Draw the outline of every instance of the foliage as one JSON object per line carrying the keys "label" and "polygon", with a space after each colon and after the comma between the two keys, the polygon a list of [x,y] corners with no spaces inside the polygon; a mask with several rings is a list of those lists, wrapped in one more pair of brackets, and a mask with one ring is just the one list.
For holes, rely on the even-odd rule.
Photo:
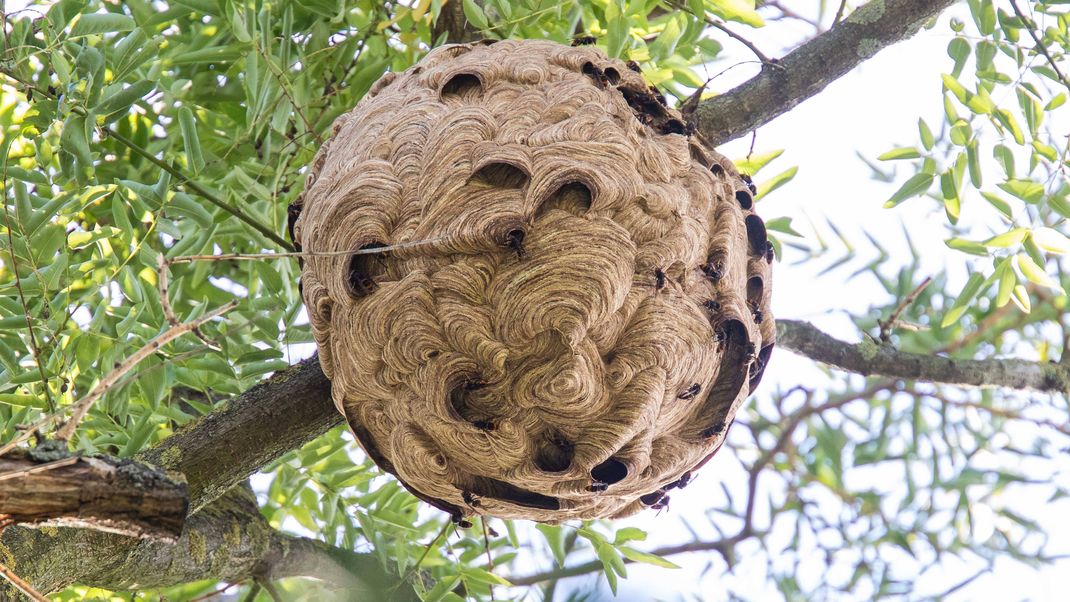
{"label": "foliage", "polygon": [[[991,0],[969,0],[971,22],[955,20],[950,25],[954,34],[946,51],[954,64],[943,76],[944,119],[936,134],[924,120],[918,121],[919,145],[896,148],[880,156],[881,161],[911,160],[916,171],[884,205],[890,209],[912,197],[926,195],[943,204],[953,235],[945,242],[950,248],[990,260],[973,262],[971,278],[940,321],[941,328],[951,327],[974,306],[974,301],[995,286],[995,306],[999,308],[1012,301],[1026,314],[1032,306],[1029,283],[1063,297],[1064,289],[1052,272],[1057,257],[1070,252],[1070,240],[1058,230],[1070,216],[1070,145],[1059,133],[1060,124],[1046,117],[1067,102],[1070,80],[1058,64],[1070,50],[1069,19],[1062,2],[1038,2],[1031,8],[1037,15],[1029,18],[1013,1],[1009,9],[996,8]],[[985,201],[988,207],[972,207],[974,213],[988,212],[978,229],[959,226],[960,215],[971,209],[966,203]],[[1040,30],[1033,19],[1048,15],[1052,24]]]}
{"label": "foliage", "polygon": [[[406,69],[445,37],[432,38],[443,2],[173,0],[168,2],[63,0],[6,15],[0,67],[4,208],[0,280],[0,442],[12,439],[19,427],[84,396],[108,371],[170,326],[157,271],[159,257],[286,251],[286,208],[301,190],[304,170],[338,114],[353,106],[384,71]],[[765,392],[740,417],[730,443],[740,470],[710,502],[709,525],[723,537],[696,541],[694,549],[719,551],[719,571],[746,556],[762,564],[785,599],[848,594],[866,598],[911,593],[911,579],[949,554],[992,564],[1002,556],[1040,563],[1046,555],[1042,528],[1003,494],[1026,488],[1057,500],[1068,493],[1053,483],[1031,481],[1018,463],[1049,460],[1067,445],[1066,408],[995,393],[832,375],[828,387]],[[945,122],[936,126],[919,121],[919,143],[887,152],[881,161],[906,161],[914,168],[888,206],[925,195],[943,206],[949,222],[948,246],[978,256],[962,294],[941,273],[903,313],[892,342],[905,350],[973,357],[1029,350],[1045,362],[1062,343],[1051,334],[1066,301],[1059,259],[1070,250],[1065,221],[1070,215],[1069,144],[1059,138],[1051,116],[1066,100],[1070,85],[1056,67],[1070,49],[1065,3],[1029,2],[1032,23],[984,0],[969,0],[972,22],[954,22],[944,86]],[[602,523],[538,527],[491,520],[472,529],[461,531],[424,506],[366,460],[348,435],[337,429],[269,466],[260,481],[262,513],[278,528],[304,531],[342,549],[372,552],[398,575],[417,575],[427,600],[457,600],[456,586],[482,599],[505,594],[539,600],[538,589],[505,589],[509,579],[531,577],[530,564],[564,567],[591,559],[611,589],[628,573],[625,559],[671,569],[672,562],[646,551],[644,531]],[[78,450],[130,457],[305,353],[312,338],[301,310],[295,260],[203,261],[171,265],[168,294],[178,321],[187,322],[238,298],[238,309],[161,349],[103,397],[80,427],[74,445]],[[729,65],[720,58],[722,33],[706,28],[710,19],[742,31],[762,25],[762,16],[745,0],[692,0],[677,6],[650,0],[463,0],[464,14],[481,36],[570,39],[591,34],[609,54],[638,62],[650,82],[681,101]],[[875,274],[889,295],[854,321],[871,333],[921,281],[916,257],[900,266],[874,233],[839,233],[832,222],[803,242],[786,218],[768,221],[796,259],[829,261],[829,271],[861,261],[854,274]],[[143,595],[189,600],[224,586],[209,581]],[[816,552],[845,578],[822,583],[805,576]],[[311,581],[286,580],[285,590],[298,599],[321,599],[327,591]],[[791,167],[757,184],[762,197],[790,182],[796,171]],[[744,169],[755,174],[779,153],[749,155]],[[110,595],[72,587],[60,599]],[[856,239],[864,236],[878,253],[870,260]],[[822,3],[826,23],[839,3]]]}

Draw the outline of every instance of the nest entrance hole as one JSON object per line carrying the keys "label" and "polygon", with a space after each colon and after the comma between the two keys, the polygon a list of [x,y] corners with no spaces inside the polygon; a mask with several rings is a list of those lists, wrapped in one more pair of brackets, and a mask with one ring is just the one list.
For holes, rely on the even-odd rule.
{"label": "nest entrance hole", "polygon": [[482,96],[483,90],[482,82],[476,75],[469,73],[460,73],[451,77],[443,86],[440,93],[440,98],[443,100],[450,98],[473,99]]}
{"label": "nest entrance hole", "polygon": [[[386,271],[386,267],[383,260],[387,253],[381,253],[355,254],[350,257],[347,273],[347,277],[350,293],[355,297],[363,297],[374,291],[377,285],[377,278],[381,278]],[[386,244],[379,242],[374,242],[360,246],[359,251],[386,247]]]}
{"label": "nest entrance hole", "polygon": [[520,168],[509,163],[501,162],[493,162],[483,166],[474,173],[469,180],[469,184],[485,188],[521,189],[529,182],[529,176]]}
{"label": "nest entrance hole", "polygon": [[590,188],[580,182],[570,182],[560,187],[539,206],[537,216],[542,214],[552,209],[562,210],[577,216],[582,216],[590,209],[592,202],[592,194]]}

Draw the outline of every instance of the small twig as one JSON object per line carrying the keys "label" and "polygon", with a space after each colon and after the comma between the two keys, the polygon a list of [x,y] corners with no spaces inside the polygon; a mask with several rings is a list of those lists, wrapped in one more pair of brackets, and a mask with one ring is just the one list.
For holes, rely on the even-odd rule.
{"label": "small twig", "polygon": [[300,252],[259,253],[249,254],[236,253],[215,255],[194,255],[180,256],[166,260],[167,264],[187,263],[197,261],[259,260],[293,257],[305,258],[312,257],[326,257],[379,254],[394,251],[432,245],[447,240],[441,237],[380,247],[342,251]]}
{"label": "small twig", "polygon": [[27,597],[36,602],[49,602],[48,598],[38,592],[28,583],[19,577],[4,564],[0,563],[0,577],[4,578],[23,594]]}
{"label": "small twig", "polygon": [[407,582],[418,569],[438,540],[443,537],[454,523],[447,521],[446,523],[433,540],[426,545],[422,554],[415,564],[411,567],[403,574],[398,582],[388,590],[387,594],[391,595],[402,585]]}
{"label": "small twig", "polygon": [[168,265],[162,254],[157,256],[157,266],[158,290],[160,298],[160,302],[166,319],[171,325],[178,325],[179,321],[169,301],[168,272]]}
{"label": "small twig", "polygon": [[[487,571],[493,574],[494,566],[493,558],[491,553],[487,522],[487,517],[483,516],[481,520],[482,527],[485,544],[485,549],[488,561],[488,566]],[[488,584],[490,595],[492,602],[495,601],[495,597],[494,593],[493,584]]]}
{"label": "small twig", "polygon": [[771,59],[746,38],[736,33],[730,29],[722,22],[716,19],[711,18],[707,15],[695,15],[685,6],[673,0],[666,0],[666,4],[676,9],[692,14],[696,17],[704,20],[705,23],[717,29],[746,46],[764,65],[773,66],[777,66],[777,59]]}
{"label": "small twig", "polygon": [[880,340],[883,342],[889,342],[891,331],[894,326],[905,309],[911,305],[925,288],[932,282],[932,277],[926,277],[917,287],[900,302],[887,321],[879,321],[880,329]]}
{"label": "small twig", "polygon": [[69,457],[24,469],[0,473],[0,481],[8,480],[39,473],[74,464],[78,462],[81,458],[77,456]]}
{"label": "small twig", "polygon": [[[169,289],[168,285],[169,273],[169,265],[162,254],[157,256],[157,264],[158,290],[161,304],[165,317],[170,324],[177,326],[180,322],[169,300]],[[191,331],[212,350],[220,351],[219,345],[209,339],[201,332],[199,328],[195,328]]]}
{"label": "small twig", "polygon": [[235,308],[239,300],[235,300],[197,319],[187,323],[176,325],[154,338],[124,361],[107,375],[82,399],[71,406],[73,413],[70,419],[57,431],[56,439],[66,441],[70,439],[78,425],[88,412],[97,399],[101,397],[121,378],[141,361],[153,354],[166,344],[182,335]]}
{"label": "small twig", "polygon": [[1036,33],[1037,25],[1028,17],[1024,14],[1018,6],[1016,0],[1010,0],[1010,3],[1015,13],[1023,22],[1036,45],[1035,50],[1039,51],[1046,59],[1064,86],[1070,89],[1070,81],[1061,71],[1057,63],[1051,55],[1046,47]]}
{"label": "small twig", "polygon": [[833,20],[833,26],[837,25],[842,19],[847,5],[847,0],[841,0],[838,8]]}

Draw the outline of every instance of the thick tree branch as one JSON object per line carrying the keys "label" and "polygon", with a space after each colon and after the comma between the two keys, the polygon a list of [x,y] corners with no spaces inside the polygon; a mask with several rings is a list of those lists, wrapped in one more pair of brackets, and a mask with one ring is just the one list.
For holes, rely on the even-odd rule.
{"label": "thick tree branch", "polygon": [[444,0],[439,14],[432,27],[432,40],[437,41],[444,32],[446,35],[445,43],[459,43],[471,40],[475,32],[464,13],[462,0]]}
{"label": "thick tree branch", "polygon": [[801,355],[837,368],[866,376],[872,375],[969,387],[998,387],[1045,392],[1070,392],[1070,368],[1058,364],[1009,359],[971,360],[903,352],[868,339],[856,344],[841,341],[821,331],[809,323],[791,320],[777,320],[778,345]]}
{"label": "thick tree branch", "polygon": [[[41,591],[55,591],[74,583],[83,583],[114,590],[133,590],[161,587],[207,579],[236,582],[255,577],[269,580],[292,576],[314,577],[346,589],[353,599],[388,600],[415,600],[412,588],[401,587],[394,598],[385,597],[384,591],[399,579],[386,573],[372,556],[340,551],[308,539],[286,535],[270,527],[260,514],[253,493],[245,487],[236,487],[202,511],[189,517],[186,527],[177,542],[169,543],[158,540],[140,540],[119,535],[81,529],[42,529],[8,528],[0,541],[0,556],[10,569]],[[15,592],[0,589],[0,601],[13,597]]]}
{"label": "thick tree branch", "polygon": [[845,20],[823,34],[804,44],[781,59],[775,67],[765,66],[760,74],[729,92],[702,102],[695,113],[698,130],[711,144],[718,145],[748,133],[793,108],[886,47],[909,37],[918,31],[926,20],[937,15],[956,0],[872,0],[855,11]]}
{"label": "thick tree branch", "polygon": [[18,450],[0,458],[0,516],[15,524],[31,524],[88,528],[136,537],[154,537],[172,541],[180,535],[186,515],[188,498],[185,484],[182,480],[140,463],[103,457],[95,458],[68,455],[63,447],[52,449],[38,448],[31,450]]}

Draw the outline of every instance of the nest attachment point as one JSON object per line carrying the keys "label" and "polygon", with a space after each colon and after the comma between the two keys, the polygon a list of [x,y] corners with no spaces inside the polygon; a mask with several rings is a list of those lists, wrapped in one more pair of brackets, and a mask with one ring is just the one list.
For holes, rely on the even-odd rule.
{"label": "nest attachment point", "polygon": [[291,211],[292,236],[303,251],[335,253],[417,241],[433,241],[378,254],[309,256],[303,262],[302,287],[323,369],[332,382],[333,399],[368,455],[422,499],[460,518],[472,514],[550,521],[623,516],[665,503],[667,490],[685,485],[693,472],[718,450],[742,401],[758,383],[773,346],[776,328],[769,310],[771,249],[762,220],[753,213],[753,190],[729,160],[705,145],[685,120],[648,86],[635,65],[609,59],[595,47],[568,47],[545,40],[444,45],[403,73],[384,75],[353,110],[339,117],[309,172],[306,190]]}

